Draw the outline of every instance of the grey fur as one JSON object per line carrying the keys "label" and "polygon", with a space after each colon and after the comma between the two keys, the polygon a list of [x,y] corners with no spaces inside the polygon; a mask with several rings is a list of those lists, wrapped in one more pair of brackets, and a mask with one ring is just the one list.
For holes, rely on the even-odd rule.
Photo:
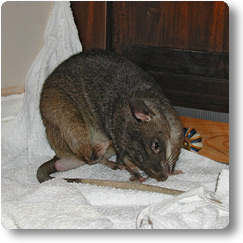
{"label": "grey fur", "polygon": [[[44,124],[47,129],[47,137],[51,145],[56,152],[58,157],[73,157],[88,162],[92,155],[93,147],[103,141],[112,141],[112,151],[107,158],[114,152],[118,157],[118,163],[124,163],[128,160],[145,172],[149,176],[159,180],[166,180],[169,173],[173,173],[176,162],[183,142],[182,125],[180,119],[161,89],[152,76],[130,61],[123,57],[111,52],[99,50],[91,50],[73,56],[59,65],[47,79],[43,87],[40,105],[40,109]],[[79,118],[84,126],[84,131],[76,126]],[[85,152],[79,152],[78,146],[85,147]],[[159,152],[155,151],[159,142]],[[86,138],[90,143],[83,142]],[[156,146],[153,150],[150,146]],[[142,113],[142,118],[138,117]]]}

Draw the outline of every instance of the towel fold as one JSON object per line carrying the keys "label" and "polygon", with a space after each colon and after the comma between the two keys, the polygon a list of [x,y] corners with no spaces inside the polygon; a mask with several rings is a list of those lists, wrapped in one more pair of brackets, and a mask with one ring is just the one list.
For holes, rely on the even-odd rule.
{"label": "towel fold", "polygon": [[224,174],[228,174],[228,170],[223,170],[222,175],[220,178],[218,187],[224,188],[223,193],[216,191],[216,195],[205,190],[202,186],[184,193],[181,195],[164,201],[156,205],[153,205],[142,210],[137,219],[137,228],[162,229],[221,229],[227,227],[229,220],[228,194],[229,192],[228,177]]}
{"label": "towel fold", "polygon": [[96,208],[92,206],[84,196],[70,184],[65,183],[63,180],[59,179],[39,185],[32,186],[17,199],[8,202],[8,204],[4,204],[2,208],[2,217],[6,220],[3,225],[7,228],[36,229],[86,229],[93,228],[98,229],[100,228],[107,229],[112,227],[112,222],[101,214],[99,212]]}
{"label": "towel fold", "polygon": [[[85,165],[76,169],[60,173],[54,173],[55,179],[39,184],[36,177],[36,172],[39,165],[35,163],[26,163],[27,151],[17,158],[2,167],[2,223],[6,228],[37,229],[71,228],[80,229],[84,228],[95,229],[123,229],[148,228],[221,228],[226,227],[228,220],[228,211],[224,214],[217,216],[218,208],[214,208],[214,202],[205,199],[209,196],[222,201],[227,209],[228,184],[227,165],[215,162],[209,159],[187,151],[183,150],[177,164],[177,169],[183,170],[184,173],[169,177],[166,182],[158,182],[151,178],[146,181],[147,184],[188,191],[177,198],[169,195],[132,190],[116,189],[76,183],[68,183],[60,178],[96,178],[101,179],[129,181],[130,174],[124,170],[113,170],[101,164]],[[161,214],[160,206],[166,204],[166,200],[172,200],[166,215]],[[178,204],[184,208],[176,207],[177,211],[173,209],[173,218],[169,213],[172,206]],[[191,222],[187,223],[187,217],[191,218]],[[154,220],[159,218],[158,225]],[[221,176],[217,180],[219,172]],[[214,192],[217,184],[216,194]],[[184,201],[178,200],[182,197]],[[146,223],[146,220],[153,223]]]}
{"label": "towel fold", "polygon": [[72,55],[82,51],[82,48],[74,21],[70,6],[70,2],[55,2],[54,6],[45,34],[43,47],[31,66],[27,74],[25,82],[25,94],[23,107],[22,109],[14,121],[11,133],[6,136],[2,137],[2,164],[7,163],[22,154],[26,149],[28,154],[28,161],[33,162],[39,162],[40,157],[48,155],[52,156],[54,154],[47,141],[45,134],[45,130],[40,116],[39,105],[40,94],[44,81],[48,76],[56,67],[59,64]]}

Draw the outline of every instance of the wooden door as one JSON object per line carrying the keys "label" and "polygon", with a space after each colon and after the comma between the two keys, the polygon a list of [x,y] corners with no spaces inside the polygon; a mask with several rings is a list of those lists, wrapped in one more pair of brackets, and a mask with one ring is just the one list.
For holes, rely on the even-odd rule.
{"label": "wooden door", "polygon": [[[153,75],[173,105],[183,107],[228,113],[229,109],[229,13],[228,6],[223,2],[185,2],[118,2],[72,2],[72,7],[76,24],[78,28],[80,37],[84,50],[95,48],[100,48],[119,53],[136,62]],[[194,127],[203,137],[204,148],[198,152],[220,162],[229,162],[229,128],[227,124],[182,117],[184,127]]]}
{"label": "wooden door", "polygon": [[145,2],[115,1],[113,2],[72,2],[72,6],[76,23],[84,49],[99,48],[110,50],[121,54],[136,62],[153,75],[173,105],[177,106],[229,113],[229,13],[228,6],[223,2],[211,2],[207,1],[183,2],[153,2],[147,1]]}

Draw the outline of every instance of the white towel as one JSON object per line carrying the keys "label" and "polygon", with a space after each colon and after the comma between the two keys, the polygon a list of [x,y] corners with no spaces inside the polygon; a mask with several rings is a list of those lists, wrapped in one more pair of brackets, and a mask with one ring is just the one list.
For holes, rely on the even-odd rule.
{"label": "white towel", "polygon": [[55,68],[60,63],[72,55],[83,50],[80,43],[76,27],[74,23],[73,16],[70,7],[70,2],[55,2],[55,3],[45,34],[44,41],[44,46],[34,61],[27,75],[25,82],[25,95],[23,108],[15,120],[10,134],[2,138],[2,162],[3,164],[8,162],[19,156],[23,151],[28,150],[28,162],[39,162],[45,158],[54,154],[49,145],[46,139],[43,125],[40,117],[39,106],[40,93],[44,82],[47,77]]}
{"label": "white towel", "polygon": [[[70,184],[64,181],[59,177],[72,177],[95,178],[128,181],[130,177],[128,171],[115,171],[100,164],[90,166],[86,165],[76,169],[54,175],[58,178],[41,184],[37,181],[36,172],[40,164],[51,158],[54,153],[47,142],[39,111],[39,100],[41,88],[45,79],[58,64],[70,56],[82,50],[68,2],[56,2],[45,35],[45,45],[31,67],[26,78],[26,90],[24,104],[22,109],[14,122],[12,131],[2,136],[2,223],[5,228],[38,229],[67,229],[72,228],[107,229],[135,229],[137,217],[142,210],[154,204],[162,203],[166,200],[174,197],[156,193],[116,189],[80,184]],[[169,177],[166,182],[158,182],[153,179],[148,179],[146,183],[154,185],[188,191],[203,186],[205,191],[214,192],[218,175],[223,169],[228,169],[228,165],[217,163],[209,159],[187,151],[183,150],[176,167],[185,173]],[[229,193],[221,188],[221,195]],[[209,227],[216,228],[213,220]]]}
{"label": "white towel", "polygon": [[[2,166],[2,223],[5,228],[38,229],[54,228],[61,229],[78,228],[98,229],[136,229],[136,218],[142,210],[148,207],[158,204],[163,204],[165,200],[172,198],[174,200],[173,196],[156,193],[130,190],[115,189],[75,183],[70,184],[60,178],[63,177],[75,177],[94,178],[129,181],[129,172],[122,170],[115,171],[100,164],[90,166],[86,165],[79,168],[65,172],[54,174],[57,178],[41,184],[36,180],[36,172],[38,167],[38,163],[26,164],[27,153],[23,153],[10,163]],[[163,182],[158,182],[154,179],[150,179],[145,183],[149,184],[182,190],[189,191],[202,186],[205,191],[213,193],[215,189],[218,175],[224,169],[228,170],[228,166],[190,152],[183,150],[177,165],[177,169],[183,170],[184,173],[169,177],[167,181]],[[208,228],[213,228],[226,227],[228,220],[228,215],[221,215],[217,218],[215,209],[204,204],[199,197],[195,199],[199,203],[193,206],[200,207],[209,215],[213,214],[212,218],[202,218],[203,214],[200,215],[201,223],[207,222]],[[171,221],[166,220],[168,228],[186,228],[183,221]],[[195,222],[186,227],[192,227],[200,226],[200,222],[196,222],[198,210],[194,210],[190,214],[186,216],[190,219],[195,218]],[[222,191],[222,195],[228,195],[227,189],[222,189],[220,179],[218,187]],[[191,208],[192,200],[188,200],[188,205],[185,205],[184,210],[187,207]],[[146,225],[144,220],[142,228],[152,228],[150,224]],[[216,199],[223,201],[221,194]],[[153,228],[160,228],[161,224],[158,226],[153,225]],[[160,217],[160,212],[158,211],[156,216]],[[227,173],[224,178],[228,178]],[[224,222],[224,224],[217,222]]]}
{"label": "white towel", "polygon": [[137,228],[162,229],[222,229],[229,225],[229,205],[228,201],[229,189],[228,170],[223,170],[220,176],[217,189],[215,194],[207,192],[202,186],[184,193],[181,195],[164,201],[156,205],[151,206],[142,210],[137,219]]}

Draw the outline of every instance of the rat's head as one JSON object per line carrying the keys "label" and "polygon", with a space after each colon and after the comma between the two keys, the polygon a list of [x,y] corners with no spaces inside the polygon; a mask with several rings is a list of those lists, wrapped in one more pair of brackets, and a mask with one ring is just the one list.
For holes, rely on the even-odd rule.
{"label": "rat's head", "polygon": [[[126,124],[120,134],[120,141],[123,148],[120,150],[125,150],[126,155],[130,158],[132,162],[142,170],[149,176],[159,181],[163,181],[167,179],[169,173],[173,172],[177,160],[179,155],[182,143],[182,127],[177,115],[167,101],[164,103],[148,101],[144,101],[140,99],[131,99],[128,104],[129,108],[125,112],[129,111],[129,114],[123,114],[126,118]],[[163,106],[162,110],[158,107]]]}

